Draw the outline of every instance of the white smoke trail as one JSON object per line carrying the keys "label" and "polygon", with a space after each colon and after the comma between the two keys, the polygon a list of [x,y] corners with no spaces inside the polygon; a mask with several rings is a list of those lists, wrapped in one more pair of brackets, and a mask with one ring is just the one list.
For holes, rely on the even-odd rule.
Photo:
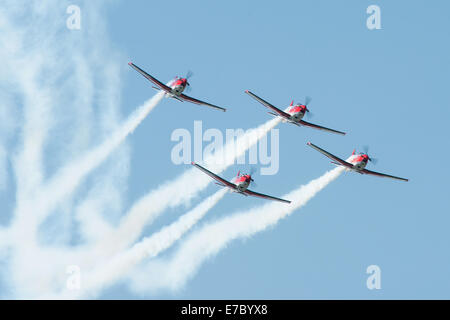
{"label": "white smoke trail", "polygon": [[[133,267],[144,259],[156,257],[160,253],[170,247],[186,233],[216,205],[224,196],[229,190],[225,188],[218,191],[201,202],[187,213],[178,218],[178,220],[167,226],[150,236],[145,238],[130,249],[124,252],[118,254],[104,264],[96,267],[91,273],[83,275],[83,281],[82,294],[86,297],[91,297],[97,294],[105,285],[110,285],[123,276]],[[55,297],[74,297],[72,293],[65,292]]]}
{"label": "white smoke trail", "polygon": [[[8,261],[9,272],[2,272],[2,276],[14,290],[13,295],[28,298],[36,297],[36,293],[51,290],[65,279],[64,268],[69,263],[75,262],[79,255],[76,248],[63,241],[54,246],[47,246],[38,239],[43,233],[52,239],[62,237],[66,240],[75,235],[71,222],[73,192],[86,176],[102,163],[137,126],[151,110],[157,96],[140,108],[123,125],[117,125],[117,119],[108,115],[103,119],[110,122],[115,129],[112,137],[96,148],[86,153],[86,149],[93,136],[113,131],[110,127],[97,128],[92,116],[93,108],[97,99],[97,87],[104,88],[96,82],[97,76],[107,83],[105,87],[116,92],[120,91],[115,79],[111,83],[108,71],[118,80],[117,59],[103,59],[105,48],[103,28],[99,28],[103,20],[94,12],[104,12],[88,1],[83,3],[83,21],[88,21],[91,26],[95,20],[97,29],[87,31],[82,27],[83,36],[77,37],[75,31],[69,37],[62,24],[61,13],[65,12],[71,1],[40,2],[35,4],[19,3],[15,0],[0,8],[0,25],[5,35],[1,40],[0,56],[9,62],[0,71],[2,79],[9,80],[1,71],[7,70],[13,76],[12,86],[20,88],[19,97],[24,97],[23,119],[25,124],[20,124],[20,143],[13,155],[13,162],[17,188],[14,215],[8,227],[0,231],[0,239],[11,246],[11,257]],[[125,233],[124,239],[117,242],[125,247],[138,237],[148,218],[154,218],[152,212],[189,200],[210,182],[209,178],[191,169],[177,181],[173,187],[167,184],[159,189],[148,202],[139,202],[142,206],[132,208],[131,215],[123,220],[126,224],[118,229]],[[276,120],[267,123],[262,133],[252,132],[258,137],[247,147],[243,138],[243,145],[232,160],[218,165],[205,163],[211,170],[222,171],[280,121]],[[82,154],[49,178],[45,174],[52,171],[54,163],[49,164],[48,159],[70,157]],[[57,217],[64,220],[60,229],[52,229],[41,223],[53,211],[59,211]],[[61,113],[82,125],[64,127],[63,133],[56,130],[61,123]],[[72,135],[80,140],[70,139],[69,146],[60,153],[46,148],[50,145],[54,147]],[[119,104],[115,94],[108,98],[104,111],[115,113]],[[104,223],[105,230],[99,230],[99,239],[104,235],[108,240],[108,221],[102,221],[95,226]],[[119,193],[117,179],[113,178],[107,184]],[[15,7],[19,13],[16,20],[11,17],[10,7]],[[114,243],[116,232],[112,232],[111,252],[115,252]],[[141,212],[156,204],[160,207],[147,213]],[[232,154],[235,146],[227,145],[226,154]],[[73,99],[66,94],[71,92],[79,98]],[[128,230],[138,230],[135,234],[125,234]],[[60,139],[65,132],[70,132],[64,139]],[[71,74],[75,74],[76,82],[72,81]],[[28,8],[22,13],[21,7]],[[97,212],[89,212],[99,217]]]}
{"label": "white smoke trail", "polygon": [[81,157],[73,161],[61,169],[49,183],[45,186],[41,192],[44,195],[51,195],[50,199],[46,199],[42,204],[45,208],[44,212],[50,212],[60,200],[71,193],[86,175],[96,168],[124,141],[128,135],[132,134],[139,125],[164,97],[164,92],[159,92],[147,101],[136,110],[116,131],[101,144],[88,152]]}
{"label": "white smoke trail", "polygon": [[[16,218],[8,230],[9,237],[17,240],[21,239],[25,230],[30,240],[36,238],[37,231],[40,224],[56,207],[63,200],[71,195],[74,190],[88,174],[103,162],[125,139],[130,134],[131,134],[161,100],[164,96],[164,92],[159,92],[141,106],[114,132],[113,136],[108,138],[104,142],[81,157],[71,162],[60,170],[50,182],[44,185],[36,193],[35,198],[20,203],[16,211]],[[29,212],[33,212],[33,215],[28,215]],[[76,256],[76,250],[72,253]],[[17,217],[23,217],[19,220]]]}
{"label": "white smoke trail", "polygon": [[[13,135],[16,130],[17,122],[16,112],[13,106],[14,106],[12,99],[3,89],[0,93],[0,123],[2,124],[0,127],[0,193],[6,190],[9,180],[8,173],[9,175],[8,164],[10,155],[8,151],[10,147],[11,139]],[[0,55],[0,59],[3,58],[1,53]],[[2,72],[0,72],[0,77],[2,77]]]}
{"label": "white smoke trail", "polygon": [[[80,183],[84,177],[103,162],[124,140],[127,136],[133,132],[149,113],[161,100],[164,96],[164,92],[159,92],[140,107],[127,119],[113,135],[97,147],[89,151],[84,155],[78,159],[76,159],[61,169],[50,182],[41,187],[29,201],[20,202],[16,211],[17,217],[9,230],[8,230],[13,238],[20,239],[25,229],[30,238],[34,238],[40,224],[64,198],[68,197]],[[26,214],[33,211],[33,215]]]}
{"label": "white smoke trail", "polygon": [[[211,178],[194,168],[192,168],[173,181],[168,182],[161,186],[156,190],[150,192],[135,203],[122,220],[117,229],[112,232],[109,236],[105,236],[103,241],[90,253],[91,257],[86,259],[97,259],[102,256],[107,256],[124,249],[137,239],[146,225],[150,223],[166,208],[176,206],[193,198],[211,182]],[[219,173],[234,163],[236,159],[245,154],[248,149],[253,146],[281,121],[278,117],[263,124],[256,128],[251,129],[231,143],[227,143],[222,150],[208,157],[204,162],[213,171]]]}
{"label": "white smoke trail", "polygon": [[[15,181],[16,198],[11,197],[7,204],[15,206],[5,228],[0,228],[0,250],[9,245],[7,259],[2,261],[1,280],[8,288],[2,287],[0,294],[26,298],[31,298],[54,287],[56,280],[65,279],[65,267],[73,260],[70,240],[76,232],[73,227],[72,205],[77,201],[73,192],[86,175],[102,163],[136,127],[156,104],[157,97],[148,101],[121,126],[117,121],[120,102],[120,58],[115,50],[110,50],[102,21],[102,7],[88,0],[79,4],[83,9],[83,22],[81,30],[71,32],[65,28],[64,15],[71,1],[20,2],[15,0],[5,2],[0,9],[0,28],[2,32],[0,51],[1,60],[7,62],[0,71],[0,84],[2,91],[12,97],[13,104],[10,109],[17,113],[17,134],[7,150]],[[101,173],[95,176],[95,181],[117,192],[109,196],[121,198],[122,186],[119,182],[125,172],[112,169],[118,162],[127,163],[128,152],[121,147],[115,155],[113,166],[107,165]],[[91,152],[86,152],[94,138],[115,132],[107,141]],[[38,224],[53,211],[57,212],[49,224]],[[54,174],[55,163],[68,163],[65,167]],[[0,143],[5,146],[5,134],[2,129]],[[97,104],[102,108],[95,120]],[[110,205],[107,209],[116,211],[117,206]],[[55,246],[46,246],[47,238]],[[4,105],[5,100],[2,93],[0,100]],[[96,212],[90,212],[92,216],[98,216]],[[91,30],[84,27],[95,25]],[[53,174],[50,178],[46,177],[49,172]],[[108,202],[120,201],[115,199]],[[76,155],[83,155],[74,159]]]}
{"label": "white smoke trail", "polygon": [[[165,289],[176,290],[182,287],[197,271],[203,262],[216,254],[234,239],[250,237],[256,233],[264,230],[273,225],[307,203],[312,198],[343,172],[343,168],[339,167],[329,171],[320,177],[283,196],[283,198],[290,199],[293,203],[287,204],[272,202],[245,212],[237,213],[205,226],[200,230],[191,235],[188,239],[184,241],[171,260],[167,262],[163,260],[150,262],[141,272],[130,276],[132,280],[132,289],[138,292],[145,292]],[[153,270],[150,275],[146,270]]]}
{"label": "white smoke trail", "polygon": [[6,234],[5,228],[1,227],[0,228],[0,258],[2,254],[2,252],[5,248],[9,246],[9,241],[7,237],[7,232]]}

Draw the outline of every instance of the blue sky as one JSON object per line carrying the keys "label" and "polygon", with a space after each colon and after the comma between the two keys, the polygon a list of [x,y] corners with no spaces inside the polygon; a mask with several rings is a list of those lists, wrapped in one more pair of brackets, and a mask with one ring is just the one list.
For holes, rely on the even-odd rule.
{"label": "blue sky", "polygon": [[[123,198],[122,208],[127,209],[141,196],[185,171],[186,165],[173,165],[170,157],[174,142],[169,139],[176,128],[185,128],[192,132],[195,120],[202,120],[204,129],[253,128],[270,119],[265,109],[244,93],[247,88],[279,107],[286,107],[292,99],[300,102],[307,94],[313,98],[310,108],[314,114],[312,122],[348,132],[345,137],[280,123],[280,170],[276,176],[257,176],[257,191],[280,196],[321,175],[333,167],[327,159],[305,145],[310,141],[341,157],[346,157],[355,149],[369,144],[371,154],[380,161],[370,169],[409,178],[409,183],[349,173],[343,174],[300,209],[273,227],[248,239],[235,241],[203,264],[195,276],[179,291],[164,290],[144,295],[134,293],[124,281],[103,291],[99,298],[204,299],[448,299],[450,256],[448,252],[449,199],[446,184],[450,177],[445,159],[450,156],[447,145],[450,96],[447,87],[450,79],[449,4],[443,1],[377,1],[250,1],[246,2],[174,1],[168,3],[153,1],[116,2],[105,4],[102,12],[95,13],[98,19],[89,18],[92,13],[80,3],[83,20],[79,34],[58,35],[62,41],[71,41],[70,37],[82,37],[102,21],[108,37],[108,52],[102,52],[112,63],[120,65],[120,114],[123,119],[154,94],[149,82],[126,65],[130,60],[163,82],[192,70],[190,95],[229,108],[223,113],[168,99],[161,102],[126,141],[127,171],[121,191]],[[227,194],[192,231],[236,211],[260,205],[263,200]],[[145,230],[144,236],[149,235],[187,211],[185,206],[170,209]],[[366,8],[373,3],[381,7],[381,30],[368,30]],[[368,290],[366,268],[374,264],[381,267],[381,290]],[[2,191],[2,211],[10,212],[15,202],[13,194],[14,179],[11,175],[9,187]],[[230,167],[222,176],[230,178],[239,170],[249,167],[236,165]],[[211,184],[192,204],[215,192],[218,186]],[[10,146],[20,143],[20,134],[13,134]],[[89,180],[81,185],[81,193],[88,190]],[[179,245],[162,254],[169,257]],[[1,226],[7,226],[9,220],[3,217]],[[102,113],[99,104],[94,113]],[[116,160],[108,158],[108,166]]]}

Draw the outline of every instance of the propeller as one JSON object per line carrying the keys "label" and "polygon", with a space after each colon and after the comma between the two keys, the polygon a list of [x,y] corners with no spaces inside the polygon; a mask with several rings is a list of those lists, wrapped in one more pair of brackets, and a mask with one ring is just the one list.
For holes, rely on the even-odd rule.
{"label": "propeller", "polygon": [[[185,76],[185,79],[188,80],[189,78],[193,76],[193,72],[190,70],[189,69]],[[189,87],[190,85],[188,81],[187,82],[186,80],[186,83]]]}
{"label": "propeller", "polygon": [[372,158],[374,157],[369,156],[369,147],[368,145],[364,145],[363,148],[364,153],[368,156],[368,160],[372,162],[374,164],[375,164],[379,161],[378,160],[377,158]]}
{"label": "propeller", "polygon": [[252,177],[255,172],[256,172],[256,169],[253,165],[250,169],[250,173],[249,171],[250,176],[250,180],[255,188],[256,186],[257,188],[257,184],[255,183],[253,178]]}
{"label": "propeller", "polygon": [[305,99],[305,106],[309,106],[308,105],[312,100],[313,99],[309,96],[306,96]]}
{"label": "propeller", "polygon": [[308,107],[308,106],[312,99],[310,96],[306,96],[305,99],[305,105],[308,117],[311,118],[313,117],[313,113],[311,112],[310,111]]}

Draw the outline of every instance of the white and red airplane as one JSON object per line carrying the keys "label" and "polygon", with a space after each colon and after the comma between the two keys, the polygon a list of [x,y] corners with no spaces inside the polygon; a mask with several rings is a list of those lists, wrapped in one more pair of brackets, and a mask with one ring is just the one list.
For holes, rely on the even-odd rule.
{"label": "white and red airplane", "polygon": [[381,173],[376,172],[365,169],[366,165],[367,165],[368,161],[374,162],[375,159],[373,159],[366,153],[368,152],[356,154],[354,149],[352,154],[347,161],[341,159],[315,145],[309,142],[307,144],[324,155],[333,160],[332,163],[336,165],[343,166],[348,170],[352,170],[361,174],[366,174],[395,179],[404,181],[408,181],[408,179],[403,178]]}
{"label": "white and red airplane", "polygon": [[240,174],[240,171],[238,171],[237,176],[230,182],[222,178],[203,167],[199,165],[192,161],[192,165],[193,165],[217,181],[216,184],[228,188],[232,191],[241,194],[245,196],[253,196],[271,200],[283,202],[287,203],[291,203],[291,201],[282,199],[267,195],[255,192],[248,189],[250,183],[254,181],[252,178],[251,174]]}
{"label": "white and red airplane", "polygon": [[286,121],[284,122],[289,122],[299,126],[303,125],[309,127],[338,134],[345,135],[346,133],[314,124],[302,120],[306,113],[311,111],[308,109],[308,105],[311,100],[308,96],[306,102],[305,100],[305,104],[299,104],[293,105],[294,101],[293,100],[285,112],[281,110],[259,97],[254,94],[248,90],[245,90],[246,93],[266,107],[272,110],[274,112],[269,112],[269,114],[282,117]]}
{"label": "white and red airplane", "polygon": [[219,110],[226,111],[226,109],[185,95],[183,92],[187,86],[190,86],[188,79],[191,74],[187,73],[189,74],[183,78],[177,76],[173,82],[168,86],[164,84],[131,62],[127,63],[146,78],[158,87],[153,87],[154,89],[161,90],[165,91],[168,96],[182,102],[185,101],[200,105],[204,105]]}

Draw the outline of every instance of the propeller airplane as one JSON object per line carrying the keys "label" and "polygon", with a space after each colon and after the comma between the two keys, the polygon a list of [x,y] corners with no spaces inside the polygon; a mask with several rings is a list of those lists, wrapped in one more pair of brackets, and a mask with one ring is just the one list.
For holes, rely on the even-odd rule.
{"label": "propeller airplane", "polygon": [[187,80],[192,76],[192,72],[188,72],[188,74],[184,77],[176,77],[169,86],[164,84],[131,62],[129,62],[129,65],[154,84],[157,86],[152,88],[157,90],[161,90],[165,91],[168,96],[182,102],[187,101],[198,105],[202,105],[226,112],[226,109],[203,101],[199,100],[183,94],[183,92],[190,84]]}
{"label": "propeller airplane", "polygon": [[259,193],[249,190],[248,188],[251,182],[254,182],[253,178],[251,173],[247,174],[242,174],[238,170],[237,176],[230,182],[222,178],[203,167],[199,165],[192,161],[192,165],[193,165],[217,181],[216,184],[220,185],[220,186],[229,188],[233,192],[241,194],[245,196],[252,196],[287,203],[291,203],[291,201]]}
{"label": "propeller airplane", "polygon": [[377,160],[373,158],[368,155],[368,148],[363,152],[356,154],[356,150],[354,150],[350,158],[345,161],[334,155],[315,145],[308,141],[307,145],[308,145],[326,156],[331,159],[333,164],[344,167],[349,170],[362,174],[366,174],[389,178],[404,181],[408,181],[408,179],[398,177],[365,169],[365,168],[369,161],[375,164]]}
{"label": "propeller airplane", "polygon": [[304,104],[298,104],[294,105],[294,101],[292,101],[288,108],[284,111],[275,107],[271,104],[254,94],[248,90],[244,91],[250,96],[259,102],[263,105],[271,110],[270,115],[282,117],[284,121],[294,124],[298,126],[305,126],[325,131],[342,135],[345,135],[346,133],[307,122],[302,120],[305,114],[311,115],[308,105],[312,99],[310,97],[306,97],[306,100]]}

